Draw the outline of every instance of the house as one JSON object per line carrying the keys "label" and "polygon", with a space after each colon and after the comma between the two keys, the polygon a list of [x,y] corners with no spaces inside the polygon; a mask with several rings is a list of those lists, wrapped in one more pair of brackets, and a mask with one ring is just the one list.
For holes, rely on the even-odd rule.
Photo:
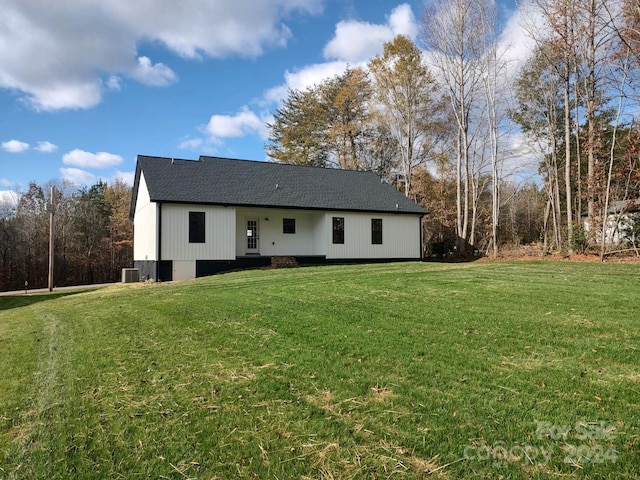
{"label": "house", "polygon": [[[611,202],[607,211],[607,216],[605,228],[605,243],[610,246],[618,247],[627,244],[637,247],[638,240],[640,240],[638,230],[640,226],[640,200],[631,200],[615,201]],[[602,219],[599,224],[594,227],[593,237],[599,244],[602,239]],[[585,212],[583,223],[585,232],[590,233],[591,227]]]}
{"label": "house", "polygon": [[198,161],[146,156],[138,156],[130,212],[134,227],[134,266],[140,270],[141,277],[165,281],[200,277],[231,269],[271,264],[273,257],[292,257],[299,262],[417,260],[421,258],[421,218],[427,212],[371,172],[353,171],[201,156]]}

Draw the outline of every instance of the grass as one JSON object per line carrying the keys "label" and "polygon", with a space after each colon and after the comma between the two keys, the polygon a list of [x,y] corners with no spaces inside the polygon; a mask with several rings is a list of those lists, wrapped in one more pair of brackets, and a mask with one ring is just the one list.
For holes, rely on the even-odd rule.
{"label": "grass", "polygon": [[458,265],[412,263],[250,271],[170,284],[121,285],[93,291],[0,298],[0,478],[341,478],[640,478],[640,265],[581,264],[541,262],[481,263]]}

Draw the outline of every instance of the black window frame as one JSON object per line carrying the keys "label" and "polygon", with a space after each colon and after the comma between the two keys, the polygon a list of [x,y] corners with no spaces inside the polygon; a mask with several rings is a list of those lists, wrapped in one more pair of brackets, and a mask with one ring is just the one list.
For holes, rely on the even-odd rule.
{"label": "black window frame", "polygon": [[206,243],[206,237],[205,233],[206,229],[206,217],[205,212],[199,211],[189,211],[189,243]]}
{"label": "black window frame", "polygon": [[345,244],[345,237],[344,233],[345,227],[345,217],[333,217],[332,222],[332,244]]}
{"label": "black window frame", "polygon": [[372,245],[383,245],[383,218],[371,218],[371,241]]}
{"label": "black window frame", "polygon": [[295,234],[296,232],[296,219],[294,218],[283,218],[283,234]]}

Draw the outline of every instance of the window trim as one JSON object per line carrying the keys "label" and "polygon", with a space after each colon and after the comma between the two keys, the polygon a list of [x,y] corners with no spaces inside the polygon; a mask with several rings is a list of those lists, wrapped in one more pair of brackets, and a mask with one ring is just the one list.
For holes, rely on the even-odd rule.
{"label": "window trim", "polygon": [[332,244],[345,244],[345,217],[332,217]]}
{"label": "window trim", "polygon": [[283,218],[283,229],[282,233],[285,234],[295,234],[296,232],[296,219],[294,218]]}
{"label": "window trim", "polygon": [[383,218],[371,218],[371,245],[383,245]]}
{"label": "window trim", "polygon": [[199,244],[206,243],[206,215],[204,211],[189,211],[188,239],[190,244]]}

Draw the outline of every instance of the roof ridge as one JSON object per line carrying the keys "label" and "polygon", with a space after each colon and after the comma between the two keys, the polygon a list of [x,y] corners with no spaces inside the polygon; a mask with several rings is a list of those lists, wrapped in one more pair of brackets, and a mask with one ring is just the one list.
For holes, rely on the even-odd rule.
{"label": "roof ridge", "polygon": [[201,155],[198,159],[203,161],[210,159],[222,160],[240,162],[246,162],[258,164],[279,166],[284,167],[305,168],[309,169],[333,171],[351,172],[372,173],[377,174],[372,170],[345,169],[337,167],[308,165],[286,163],[267,160],[261,160],[243,159],[227,157],[215,156]]}

